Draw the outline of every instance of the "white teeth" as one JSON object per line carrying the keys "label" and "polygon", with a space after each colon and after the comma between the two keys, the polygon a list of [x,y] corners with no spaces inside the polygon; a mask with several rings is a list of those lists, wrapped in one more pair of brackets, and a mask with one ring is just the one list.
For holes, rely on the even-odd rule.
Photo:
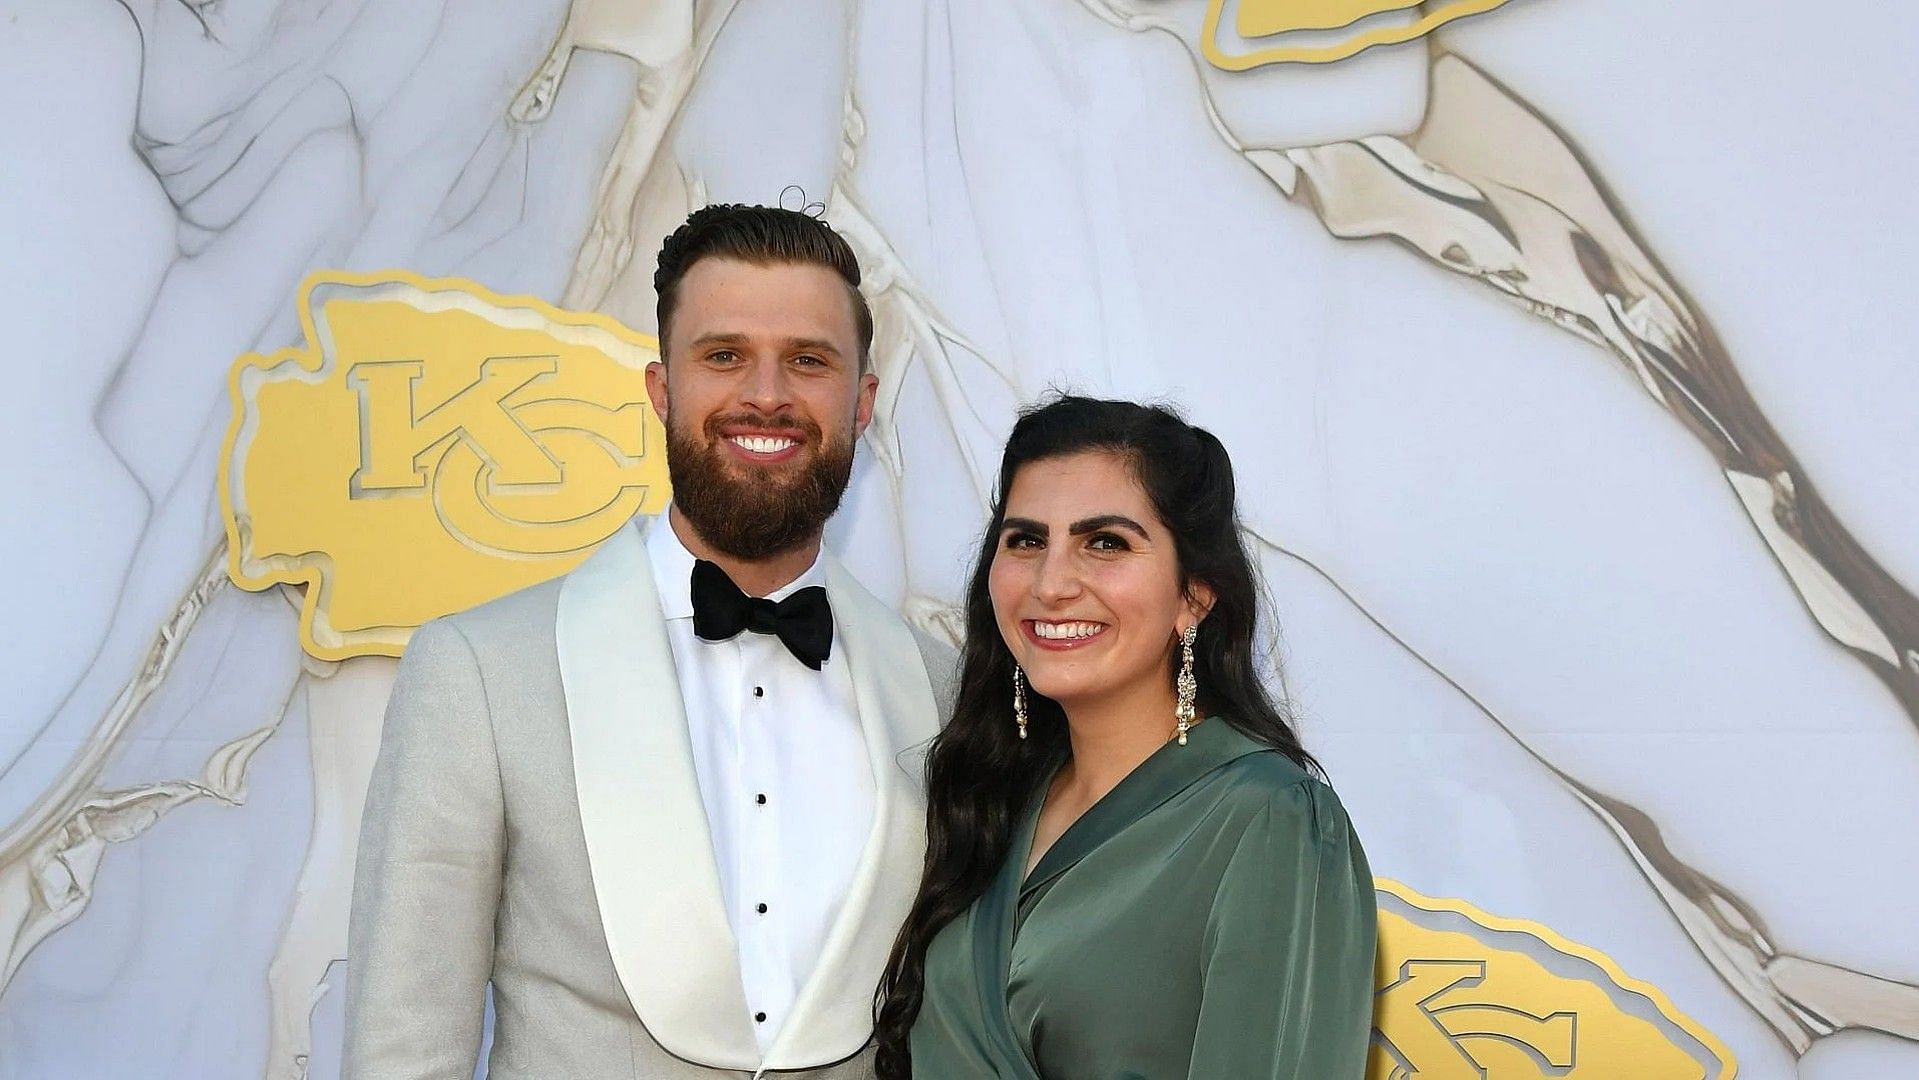
{"label": "white teeth", "polygon": [[1050,640],[1067,640],[1080,639],[1092,636],[1104,628],[1102,624],[1082,621],[1054,623],[1035,620],[1034,626],[1037,636]]}
{"label": "white teeth", "polygon": [[796,445],[796,440],[780,437],[736,436],[731,438],[732,442],[751,452],[766,454],[777,453]]}

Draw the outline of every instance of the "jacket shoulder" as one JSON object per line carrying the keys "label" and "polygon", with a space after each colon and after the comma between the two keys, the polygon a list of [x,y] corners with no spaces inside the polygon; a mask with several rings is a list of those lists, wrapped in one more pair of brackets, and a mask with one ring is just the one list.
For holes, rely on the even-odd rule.
{"label": "jacket shoulder", "polygon": [[512,592],[434,621],[458,632],[477,651],[486,652],[503,646],[553,640],[559,597],[566,576],[562,575]]}

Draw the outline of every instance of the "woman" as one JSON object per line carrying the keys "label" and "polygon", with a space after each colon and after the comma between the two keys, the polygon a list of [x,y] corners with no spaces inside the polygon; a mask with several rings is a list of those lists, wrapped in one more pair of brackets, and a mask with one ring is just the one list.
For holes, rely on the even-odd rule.
{"label": "woman", "polygon": [[1217,439],[1160,408],[1065,396],[1023,415],[1004,453],[994,517],[967,594],[967,636],[956,712],[929,754],[929,845],[923,881],[880,988],[878,1072],[881,1080],[1116,1080],[1132,1078],[1355,1080],[1364,1073],[1371,1014],[1375,911],[1367,862],[1341,806],[1261,684],[1254,647],[1257,598],[1251,565],[1238,537],[1230,460]]}

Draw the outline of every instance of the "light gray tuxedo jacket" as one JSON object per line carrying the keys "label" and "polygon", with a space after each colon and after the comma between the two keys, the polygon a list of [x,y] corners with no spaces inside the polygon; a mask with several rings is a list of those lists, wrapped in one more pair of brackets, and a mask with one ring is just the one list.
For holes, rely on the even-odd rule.
{"label": "light gray tuxedo jacket", "polygon": [[763,1060],[755,1038],[697,781],[669,641],[638,522],[627,526],[571,574],[420,628],[401,663],[368,796],[353,900],[343,1076],[350,1080],[470,1080],[480,1048],[486,986],[492,983],[496,1017],[488,1074],[497,1080],[704,1080],[791,1071],[834,1080],[869,1077],[873,991],[917,885],[924,849],[924,799],[918,765],[951,700],[952,651],[915,633],[828,555],[826,584],[836,623],[834,649],[850,666],[876,790],[874,821],[849,892],[786,1023]]}

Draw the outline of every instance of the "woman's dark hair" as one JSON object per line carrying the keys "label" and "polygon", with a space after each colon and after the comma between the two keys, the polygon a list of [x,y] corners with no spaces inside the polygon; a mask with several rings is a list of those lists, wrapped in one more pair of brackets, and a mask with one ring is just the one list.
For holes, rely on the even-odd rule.
{"label": "woman's dark hair", "polygon": [[926,950],[936,934],[983,893],[1009,853],[1016,826],[1047,780],[1070,756],[1065,716],[1056,702],[1028,693],[1029,739],[1018,739],[1013,720],[1013,658],[1000,636],[987,585],[999,542],[1007,497],[1019,469],[1031,463],[1087,451],[1107,451],[1123,456],[1172,537],[1183,581],[1208,585],[1216,598],[1197,635],[1194,651],[1200,716],[1220,719],[1310,769],[1317,769],[1262,680],[1255,638],[1259,594],[1252,563],[1240,539],[1230,458],[1217,438],[1163,407],[1060,395],[1022,413],[1003,453],[995,503],[966,595],[964,645],[954,714],[932,745],[928,761],[928,844],[920,888],[894,948],[878,992],[876,1026],[879,1080],[904,1080],[911,1075],[909,1032],[922,1007]]}

